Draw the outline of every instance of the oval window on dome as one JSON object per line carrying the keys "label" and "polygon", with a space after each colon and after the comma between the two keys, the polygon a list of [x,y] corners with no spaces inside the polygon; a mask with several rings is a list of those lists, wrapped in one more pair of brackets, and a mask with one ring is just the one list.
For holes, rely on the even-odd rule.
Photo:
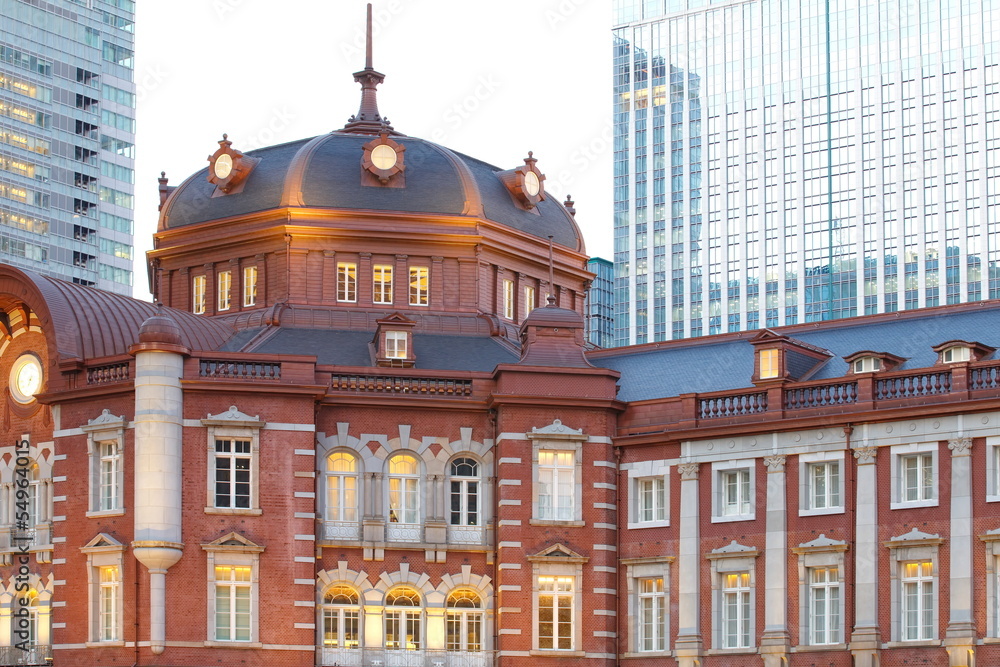
{"label": "oval window on dome", "polygon": [[525,174],[524,181],[524,188],[526,193],[530,196],[537,196],[540,190],[540,182],[538,176],[534,172],[530,171]]}
{"label": "oval window on dome", "polygon": [[377,168],[383,170],[391,169],[396,163],[397,159],[397,155],[394,149],[387,145],[383,144],[375,147],[371,153],[371,162]]}

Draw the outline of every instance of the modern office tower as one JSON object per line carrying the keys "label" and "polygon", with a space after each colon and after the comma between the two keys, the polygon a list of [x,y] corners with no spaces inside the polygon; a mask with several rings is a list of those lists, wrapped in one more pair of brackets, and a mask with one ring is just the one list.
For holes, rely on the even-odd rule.
{"label": "modern office tower", "polygon": [[586,333],[587,341],[600,347],[614,347],[614,294],[613,289],[614,279],[613,262],[599,257],[593,257],[588,260],[587,269],[595,274],[588,291],[585,303]]}
{"label": "modern office tower", "polygon": [[1000,95],[1000,3],[983,0],[766,0],[724,3],[704,0],[615,0],[614,39],[616,345],[754,329],[1000,297]]}
{"label": "modern office tower", "polygon": [[45,1],[0,0],[0,261],[78,283],[130,295],[132,287],[135,102],[136,90],[133,77],[134,0],[53,0]]}

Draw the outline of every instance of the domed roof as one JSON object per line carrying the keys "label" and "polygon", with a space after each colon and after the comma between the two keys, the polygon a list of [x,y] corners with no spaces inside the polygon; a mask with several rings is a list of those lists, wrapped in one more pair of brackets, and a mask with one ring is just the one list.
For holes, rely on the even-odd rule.
{"label": "domed roof", "polygon": [[541,238],[552,236],[554,242],[579,251],[584,251],[582,234],[568,211],[551,197],[539,202],[533,211],[520,207],[498,174],[504,170],[422,139],[398,135],[392,137],[406,149],[405,187],[373,187],[363,182],[360,175],[363,146],[372,140],[373,134],[336,131],[325,135],[246,152],[247,156],[260,160],[250,173],[241,192],[224,196],[214,196],[217,187],[208,180],[208,167],[195,173],[174,190],[163,207],[159,222],[160,231],[284,207],[349,209],[456,215],[485,218]]}

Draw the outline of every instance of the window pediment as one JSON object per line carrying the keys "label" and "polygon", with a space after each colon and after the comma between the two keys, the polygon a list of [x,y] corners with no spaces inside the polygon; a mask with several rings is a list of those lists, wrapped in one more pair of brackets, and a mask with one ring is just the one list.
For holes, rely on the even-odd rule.
{"label": "window pediment", "polygon": [[80,552],[87,553],[122,552],[125,550],[125,546],[112,536],[106,533],[99,533],[84,546],[80,548]]}
{"label": "window pediment", "polygon": [[536,554],[531,556],[527,556],[527,560],[533,562],[556,563],[586,563],[590,558],[581,555],[563,544],[557,543],[546,548]]}
{"label": "window pediment", "polygon": [[234,531],[233,531],[209,543],[200,545],[205,551],[216,552],[220,551],[246,553],[260,553],[264,551],[264,547],[256,544],[247,538]]}
{"label": "window pediment", "polygon": [[730,558],[755,558],[759,555],[759,551],[754,547],[739,544],[734,539],[729,544],[711,551],[706,557],[711,560]]}
{"label": "window pediment", "polygon": [[582,429],[573,429],[563,424],[560,419],[555,419],[552,424],[541,428],[533,427],[530,433],[526,434],[527,439],[554,440],[577,440],[582,441],[588,439],[583,433]]}
{"label": "window pediment", "polygon": [[848,544],[844,541],[834,540],[825,536],[825,534],[821,534],[817,538],[808,542],[802,543],[791,549],[793,553],[800,555],[819,552],[844,551],[848,550]]}
{"label": "window pediment", "polygon": [[206,419],[201,420],[202,425],[207,426],[241,426],[255,428],[261,428],[266,424],[257,416],[250,416],[242,412],[234,405],[224,412],[216,415],[209,414]]}

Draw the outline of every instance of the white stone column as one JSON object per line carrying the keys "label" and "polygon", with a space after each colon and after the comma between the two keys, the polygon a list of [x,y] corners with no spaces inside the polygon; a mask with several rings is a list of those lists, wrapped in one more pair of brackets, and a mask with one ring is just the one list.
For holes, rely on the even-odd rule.
{"label": "white stone column", "polygon": [[855,622],[849,646],[854,657],[854,667],[877,667],[880,637],[878,623],[878,578],[877,574],[879,549],[876,480],[877,447],[869,445],[864,441],[853,451],[857,462],[855,513],[856,518],[855,557]]}
{"label": "white stone column", "polygon": [[700,664],[703,647],[700,624],[702,602],[700,598],[700,572],[701,568],[699,498],[699,463],[685,463],[678,466],[681,481],[678,561],[678,634],[675,653],[679,667],[696,667]]}
{"label": "white stone column", "polygon": [[788,592],[787,587],[787,521],[785,455],[775,454],[764,458],[767,473],[765,526],[766,530],[765,553],[765,624],[760,651],[766,667],[782,667],[786,665],[790,641],[787,625]]}
{"label": "white stone column", "polygon": [[976,631],[973,607],[973,565],[972,558],[974,541],[972,526],[972,438],[964,437],[948,441],[951,454],[951,522],[949,546],[950,568],[950,615],[944,643],[949,654],[950,667],[971,667],[974,663],[974,654],[976,639]]}

